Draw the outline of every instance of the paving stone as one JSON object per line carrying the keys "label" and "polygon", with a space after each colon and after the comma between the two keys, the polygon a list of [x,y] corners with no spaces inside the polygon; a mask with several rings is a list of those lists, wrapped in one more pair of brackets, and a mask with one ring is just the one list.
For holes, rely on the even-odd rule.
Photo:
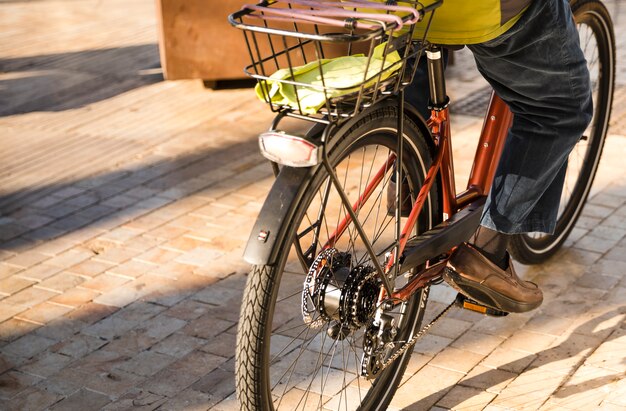
{"label": "paving stone", "polygon": [[178,280],[180,278],[193,271],[195,267],[184,263],[180,263],[176,261],[172,261],[160,265],[149,270],[149,273],[152,275],[166,278],[174,280]]}
{"label": "paving stone", "polygon": [[231,372],[224,370],[220,368],[216,368],[215,370],[209,373],[194,384],[193,384],[192,389],[212,395],[212,402],[217,402],[222,400],[235,393],[235,375]]}
{"label": "paving stone", "polygon": [[609,341],[601,344],[585,361],[585,365],[588,365],[599,368],[603,368],[609,370],[626,375],[626,361],[623,360],[626,358],[626,345]]}
{"label": "paving stone", "polygon": [[571,320],[565,318],[555,317],[544,314],[538,314],[528,321],[524,327],[524,330],[556,336],[560,336],[572,326]]}
{"label": "paving stone", "polygon": [[497,336],[478,333],[470,330],[450,345],[461,350],[465,350],[486,356],[494,350],[499,345],[504,341],[504,338]]}
{"label": "paving stone", "polygon": [[114,266],[114,264],[106,262],[90,259],[82,262],[67,269],[69,272],[83,276],[92,278],[106,271]]}
{"label": "paving stone", "polygon": [[603,401],[597,409],[597,410],[602,411],[623,411],[624,407],[624,406]]}
{"label": "paving stone", "polygon": [[175,251],[182,252],[187,252],[192,250],[198,247],[208,244],[208,241],[189,237],[184,235],[171,240],[161,245],[162,248]]}
{"label": "paving stone", "polygon": [[240,411],[241,407],[238,401],[235,397],[236,396],[231,396],[215,405],[212,409],[212,410],[217,411]]}
{"label": "paving stone", "polygon": [[145,338],[150,341],[152,345],[164,339],[168,336],[179,330],[185,326],[187,322],[160,314],[148,321],[142,322],[136,330],[138,332],[142,333]]}
{"label": "paving stone", "polygon": [[575,247],[580,249],[592,251],[600,253],[605,253],[612,249],[617,243],[619,239],[609,239],[591,236],[591,235],[585,236],[575,243]]}
{"label": "paving stone", "polygon": [[51,321],[60,317],[73,309],[71,307],[63,306],[45,302],[35,306],[30,309],[19,314],[17,318],[40,324],[45,324],[51,322]]}
{"label": "paving stone", "polygon": [[37,264],[49,259],[49,256],[38,252],[28,251],[4,261],[5,263],[23,269],[31,267]]}
{"label": "paving stone", "polygon": [[[152,348],[155,352],[165,354],[172,357],[181,358],[185,356],[191,352],[204,346],[207,344],[207,340],[193,337],[180,333],[175,333],[166,338]],[[220,356],[220,352],[214,352],[219,350],[213,350],[203,349],[203,351]],[[219,338],[213,340],[225,340],[223,333]],[[230,346],[231,352],[233,346]],[[225,357],[227,355],[221,355]]]}
{"label": "paving stone", "polygon": [[441,400],[437,404],[445,409],[451,409],[469,411],[475,410],[480,411],[497,395],[494,393],[486,392],[478,389],[461,386],[456,386]]}
{"label": "paving stone", "polygon": [[419,340],[414,347],[414,352],[416,352],[430,357],[434,357],[438,353],[448,346],[453,340],[449,338],[443,337],[438,336],[433,334],[427,334]]}
{"label": "paving stone", "polygon": [[139,261],[132,260],[124,263],[118,266],[113,267],[108,270],[109,273],[114,274],[120,276],[131,278],[137,278],[146,273],[151,273],[155,269],[154,265]]}
{"label": "paving stone", "polygon": [[[4,263],[0,263],[0,278],[4,279],[9,277],[15,273],[20,271],[23,270],[22,268],[5,264]],[[13,254],[9,254],[7,255],[11,255]]]}
{"label": "paving stone", "polygon": [[118,310],[120,308],[90,302],[81,306],[77,309],[67,314],[66,313],[66,317],[72,319],[78,319],[82,321],[87,324],[92,324],[104,318]]}
{"label": "paving stone", "polygon": [[40,288],[46,290],[58,293],[62,293],[67,290],[74,288],[82,283],[86,280],[84,278],[69,272],[64,271],[60,273],[48,278],[35,286],[36,288]]}
{"label": "paving stone", "polygon": [[106,263],[119,264],[129,260],[137,255],[137,251],[130,249],[116,247],[112,247],[92,258],[97,261],[101,261]]}
{"label": "paving stone", "polygon": [[597,409],[601,403],[610,391],[610,384],[622,377],[607,369],[593,367],[585,365],[577,370],[565,384],[556,391],[554,395],[550,397],[550,402],[570,409]]}
{"label": "paving stone", "polygon": [[[413,376],[431,361],[432,357],[416,353],[413,353],[410,358],[404,373],[401,381],[400,386],[404,385]],[[364,382],[359,380],[357,384],[363,384]]]}
{"label": "paving stone", "polygon": [[591,230],[590,235],[594,237],[601,238],[618,241],[624,238],[624,231],[616,228],[601,225]]}
{"label": "paving stone", "polygon": [[166,307],[161,306],[147,302],[141,301],[137,301],[127,306],[123,309],[117,312],[115,316],[124,320],[135,322],[139,324],[147,321],[155,317],[166,309]]}
{"label": "paving stone", "polygon": [[578,334],[572,334],[570,335],[565,335],[555,342],[555,344],[550,348],[537,353],[537,359],[531,364],[531,368],[536,368],[540,367],[568,375],[581,365],[585,358],[601,343],[601,339]]}
{"label": "paving stone", "polygon": [[43,302],[49,299],[58,295],[58,293],[52,291],[31,287],[29,287],[13,295],[2,300],[3,303],[15,306],[22,306],[31,307]]}
{"label": "paving stone", "polygon": [[547,399],[561,384],[566,377],[563,375],[552,371],[540,369],[535,369],[523,373],[505,387],[493,401],[492,405],[507,409],[524,410],[537,410]]}
{"label": "paving stone", "polygon": [[8,320],[0,323],[0,340],[6,341],[10,342],[18,338],[35,330],[40,327],[40,325],[27,321],[19,320],[21,319],[12,318]]}
{"label": "paving stone", "polygon": [[41,281],[54,275],[62,271],[62,268],[48,265],[44,263],[45,264],[40,264],[23,271],[19,273],[20,277],[23,278],[36,281]]}
{"label": "paving stone", "polygon": [[234,323],[213,318],[209,316],[203,316],[192,321],[184,328],[182,330],[185,334],[204,339],[209,340],[224,331],[232,327]]}
{"label": "paving stone", "polygon": [[158,265],[165,264],[177,258],[181,253],[174,251],[168,250],[161,248],[154,248],[135,257],[135,260],[151,264]]}
{"label": "paving stone", "polygon": [[162,405],[168,399],[165,397],[150,393],[150,392],[138,389],[133,389],[123,395],[117,400],[101,409],[104,411],[125,411],[131,409],[138,411],[150,411],[156,409]]}
{"label": "paving stone", "polygon": [[87,249],[72,249],[64,252],[46,261],[46,264],[53,266],[59,267],[65,269],[76,265],[90,258],[94,255],[92,251]]}
{"label": "paving stone", "polygon": [[44,352],[25,362],[19,367],[19,371],[37,376],[43,378],[49,377],[62,369],[71,362],[74,360],[70,357],[52,352]]}
{"label": "paving stone", "polygon": [[583,215],[592,217],[601,218],[605,218],[614,212],[614,207],[609,207],[593,204],[587,203],[583,209]]}
{"label": "paving stone", "polygon": [[[626,247],[622,246],[618,246],[614,247],[607,253],[606,258],[608,260],[613,260],[617,262],[621,262],[620,266],[623,266],[626,261]],[[622,273],[616,273],[612,270],[606,274],[612,274],[614,275]],[[611,265],[618,265],[616,262]],[[603,263],[606,264],[608,263]]]}
{"label": "paving stone", "polygon": [[524,327],[528,320],[526,316],[512,314],[504,318],[497,317],[483,316],[480,320],[475,322],[471,329],[472,332],[492,335],[504,338],[508,337],[516,331]]}
{"label": "paving stone", "polygon": [[615,382],[611,387],[611,391],[605,399],[602,404],[609,403],[616,406],[624,408],[626,407],[626,379],[622,378],[620,380]]}
{"label": "paving stone", "polygon": [[193,297],[193,299],[201,302],[216,305],[228,305],[232,306],[231,304],[236,301],[241,301],[243,289],[233,289],[229,287],[223,287],[215,285],[215,286],[206,287],[205,289],[197,293]]}
{"label": "paving stone", "polygon": [[470,387],[497,394],[501,392],[506,386],[518,376],[518,374],[503,370],[490,368],[480,365],[478,365],[461,380],[458,384],[465,386]]}
{"label": "paving stone", "polygon": [[129,282],[125,280],[119,287],[108,290],[101,290],[102,294],[94,299],[94,302],[110,306],[123,307],[149,294],[156,285],[146,281],[143,279],[145,276]]}
{"label": "paving stone", "polygon": [[8,410],[42,410],[47,409],[54,404],[63,399],[63,396],[58,394],[52,393],[35,387],[31,387],[23,391],[6,404]]}
{"label": "paving stone", "polygon": [[606,292],[601,290],[586,288],[570,287],[567,291],[554,300],[550,302],[542,308],[542,313],[549,315],[564,318],[574,318],[588,311],[595,303],[601,299]]}
{"label": "paving stone", "polygon": [[186,389],[174,397],[163,404],[162,408],[170,410],[205,410],[207,405],[213,399],[212,395],[191,389]]}
{"label": "paving stone", "polygon": [[[157,219],[160,223],[151,228],[144,236],[149,237],[160,239],[164,241],[171,240],[179,237],[183,235],[188,232],[187,228],[175,226],[170,223],[164,225],[160,225],[166,221],[159,218]],[[134,222],[130,224],[136,224]],[[157,218],[155,217],[155,221]]]}
{"label": "paving stone", "polygon": [[154,237],[149,237],[144,235],[140,235],[142,236],[135,237],[131,240],[125,242],[121,245],[125,248],[137,251],[137,254],[147,251],[162,244],[167,240]]}
{"label": "paving stone", "polygon": [[20,305],[12,303],[8,304],[4,301],[0,301],[0,323],[12,318],[15,315],[28,309],[28,306]]}
{"label": "paving stone", "polygon": [[30,358],[43,351],[55,343],[56,341],[40,336],[33,334],[27,334],[3,347],[2,352],[7,355],[24,358]]}
{"label": "paving stone", "polygon": [[447,347],[436,355],[429,363],[431,365],[463,373],[467,373],[479,363],[484,357],[483,355],[474,353],[469,351],[460,350],[452,347]]}
{"label": "paving stone", "polygon": [[82,411],[86,409],[97,409],[102,407],[110,402],[110,400],[106,395],[82,388],[81,390],[73,394],[67,398],[61,401],[51,408],[51,410]]}
{"label": "paving stone", "polygon": [[60,354],[76,359],[81,358],[106,345],[107,341],[101,338],[80,333],[73,336],[67,340],[61,342],[51,347],[51,350]]}
{"label": "paving stone", "polygon": [[446,393],[452,389],[461,378],[463,378],[464,374],[428,365],[426,365],[407,381],[408,382],[399,388],[391,402],[390,407],[395,407],[404,410],[410,410],[412,411],[429,409],[437,403]]}
{"label": "paving stone", "polygon": [[131,321],[127,321],[116,317],[108,317],[84,329],[83,332],[91,336],[104,338],[109,341],[117,337],[121,336],[128,331],[135,327],[136,323]]}
{"label": "paving stone", "polygon": [[38,335],[58,341],[64,340],[69,338],[83,329],[88,325],[82,321],[65,317],[60,317],[51,321],[44,326],[37,329],[35,332]]}
{"label": "paving stone", "polygon": [[49,301],[52,303],[76,308],[77,307],[85,304],[90,302],[100,294],[96,291],[82,288],[73,288],[64,290],[63,294],[61,294],[51,298]]}
{"label": "paving stone", "polygon": [[0,398],[9,399],[15,396],[26,389],[40,381],[40,378],[33,375],[27,374],[17,371],[8,371],[0,375]]}
{"label": "paving stone", "polygon": [[[218,337],[210,339],[207,343],[200,348],[202,351],[223,357],[227,358],[231,358],[235,355],[236,339],[236,335],[225,332],[222,332]],[[417,358],[418,357],[417,353],[412,355]],[[409,371],[408,367],[406,372],[410,372]]]}
{"label": "paving stone", "polygon": [[25,279],[13,276],[0,280],[0,294],[9,295],[13,294],[21,290],[30,286],[36,282],[34,281]]}
{"label": "paving stone", "polygon": [[512,349],[507,349],[498,347],[488,356],[480,364],[488,368],[493,368],[510,372],[516,374],[520,374],[536,359],[536,354],[532,354],[525,352]]}
{"label": "paving stone", "polygon": [[214,306],[190,299],[186,299],[169,308],[166,314],[171,317],[176,318],[183,320],[192,320],[200,317],[206,314],[214,308]]}
{"label": "paving stone", "polygon": [[551,346],[551,344],[557,339],[554,337],[549,335],[531,332],[529,331],[521,330],[512,335],[512,336],[502,343],[501,348],[506,349],[513,349],[530,353],[535,353]]}
{"label": "paving stone", "polygon": [[145,389],[155,394],[173,397],[191,385],[223,363],[226,359],[199,351],[195,351],[182,359],[177,361],[147,380],[144,385]]}
{"label": "paving stone", "polygon": [[117,368],[124,371],[146,377],[150,376],[163,369],[176,360],[176,358],[172,356],[153,351],[143,351],[123,363]]}
{"label": "paving stone", "polygon": [[101,293],[105,293],[117,288],[122,285],[131,281],[129,278],[106,273],[98,275],[92,279],[86,281],[81,284],[81,287],[89,289]]}

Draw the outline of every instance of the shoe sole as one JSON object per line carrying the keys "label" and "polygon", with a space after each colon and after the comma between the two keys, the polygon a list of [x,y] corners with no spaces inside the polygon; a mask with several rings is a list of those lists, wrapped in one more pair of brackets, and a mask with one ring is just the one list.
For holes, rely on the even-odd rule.
{"label": "shoe sole", "polygon": [[534,304],[525,303],[514,300],[499,293],[477,282],[465,279],[456,272],[447,267],[443,271],[442,276],[446,282],[459,292],[467,297],[475,300],[491,308],[502,311],[513,313],[521,313],[530,311],[540,306],[541,302]]}

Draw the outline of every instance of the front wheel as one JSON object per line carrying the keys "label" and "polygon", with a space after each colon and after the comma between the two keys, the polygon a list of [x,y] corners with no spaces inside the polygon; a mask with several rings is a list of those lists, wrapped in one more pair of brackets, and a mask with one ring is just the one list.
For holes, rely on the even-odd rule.
{"label": "front wheel", "polygon": [[594,112],[591,123],[569,156],[564,187],[560,203],[554,235],[532,233],[516,235],[510,239],[509,249],[514,258],[524,264],[534,264],[543,262],[557,251],[565,241],[580,215],[591,188],[599,163],[608,130],[613,97],[615,70],[615,43],[612,23],[608,12],[603,4],[598,0],[575,0],[571,4],[573,14],[578,28],[581,48],[584,52],[590,74]]}
{"label": "front wheel", "polygon": [[[278,241],[279,256],[274,266],[255,266],[248,279],[244,295],[237,340],[237,393],[243,410],[385,410],[399,384],[411,354],[410,349],[372,379],[363,378],[364,368],[377,365],[373,362],[364,363],[364,352],[370,350],[368,341],[383,339],[389,355],[418,330],[423,316],[428,290],[423,288],[408,302],[385,311],[381,319],[380,336],[369,336],[381,285],[373,270],[371,259],[351,222],[339,238],[336,229],[347,214],[326,169],[319,167],[305,183],[306,189],[283,239]],[[365,203],[354,209],[380,263],[396,241],[396,212],[388,210],[387,190],[394,172],[397,140],[397,111],[385,106],[366,116],[341,136],[329,154],[329,161],[352,205],[383,175]],[[431,163],[429,148],[417,126],[407,117],[404,130],[403,171],[407,198],[414,199]],[[429,229],[439,221],[437,195],[433,189],[419,218],[414,234]],[[410,273],[395,281],[400,286],[408,280]]]}

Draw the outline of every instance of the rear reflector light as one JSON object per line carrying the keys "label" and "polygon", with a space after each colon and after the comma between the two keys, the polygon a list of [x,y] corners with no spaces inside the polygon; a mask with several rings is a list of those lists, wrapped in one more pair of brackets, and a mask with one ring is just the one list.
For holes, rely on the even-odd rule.
{"label": "rear reflector light", "polygon": [[293,167],[310,167],[319,164],[321,160],[321,147],[301,137],[290,135],[280,131],[271,131],[259,135],[259,144],[261,152],[267,159],[282,165]]}

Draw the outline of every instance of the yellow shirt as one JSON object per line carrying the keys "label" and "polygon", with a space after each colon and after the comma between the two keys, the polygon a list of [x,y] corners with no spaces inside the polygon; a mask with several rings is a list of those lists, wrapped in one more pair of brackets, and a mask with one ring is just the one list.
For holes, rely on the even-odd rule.
{"label": "yellow shirt", "polygon": [[[444,0],[443,5],[436,10],[433,19],[427,38],[431,42],[441,44],[475,44],[494,39],[505,32],[517,22],[532,0]],[[423,37],[425,28],[431,16],[427,14],[423,21],[416,26],[415,37],[419,38]],[[432,4],[434,0],[429,0],[422,3],[426,5]]]}

